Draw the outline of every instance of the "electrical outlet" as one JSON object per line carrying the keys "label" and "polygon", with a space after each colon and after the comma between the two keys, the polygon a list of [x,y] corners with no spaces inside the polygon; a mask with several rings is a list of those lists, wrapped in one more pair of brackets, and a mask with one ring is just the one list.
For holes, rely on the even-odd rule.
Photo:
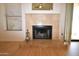
{"label": "electrical outlet", "polygon": [[60,34],[63,36],[63,33]]}

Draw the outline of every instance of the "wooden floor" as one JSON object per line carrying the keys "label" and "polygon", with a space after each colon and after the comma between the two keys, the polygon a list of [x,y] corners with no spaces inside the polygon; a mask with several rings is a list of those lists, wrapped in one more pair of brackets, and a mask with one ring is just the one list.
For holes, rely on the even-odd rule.
{"label": "wooden floor", "polygon": [[78,53],[79,51],[79,43],[75,43],[73,42],[69,45],[64,45],[64,42],[63,41],[55,40],[30,40],[32,41],[24,42],[26,41],[20,42],[0,42],[0,55],[3,56],[62,56],[75,55],[79,55]]}

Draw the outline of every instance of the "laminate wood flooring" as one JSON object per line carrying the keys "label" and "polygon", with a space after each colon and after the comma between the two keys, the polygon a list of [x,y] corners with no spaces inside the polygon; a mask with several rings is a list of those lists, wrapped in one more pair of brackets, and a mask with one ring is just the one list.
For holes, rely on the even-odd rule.
{"label": "laminate wood flooring", "polygon": [[[79,55],[78,53],[79,47],[78,49],[79,43],[76,43],[72,42],[71,44],[65,45],[64,46],[64,42],[59,40],[31,40],[27,42],[26,41],[16,42],[11,42],[13,41],[7,42],[8,41],[4,42],[0,42],[0,55],[3,56],[63,56],[74,55]],[[75,51],[75,54],[74,53]]]}

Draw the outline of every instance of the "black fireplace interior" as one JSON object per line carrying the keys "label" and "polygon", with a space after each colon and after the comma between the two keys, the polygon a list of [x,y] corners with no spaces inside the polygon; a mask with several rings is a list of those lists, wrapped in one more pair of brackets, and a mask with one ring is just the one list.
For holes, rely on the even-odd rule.
{"label": "black fireplace interior", "polygon": [[41,25],[36,26],[38,25],[34,25],[33,27],[32,25],[33,35],[33,39],[52,39],[52,26],[48,26],[44,25],[45,26]]}

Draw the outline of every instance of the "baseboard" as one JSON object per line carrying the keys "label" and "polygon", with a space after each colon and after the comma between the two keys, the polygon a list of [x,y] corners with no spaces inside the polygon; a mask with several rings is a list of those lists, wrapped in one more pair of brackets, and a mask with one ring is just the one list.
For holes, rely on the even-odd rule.
{"label": "baseboard", "polygon": [[[71,42],[79,42],[79,40],[74,39],[72,40],[71,38]],[[66,42],[66,40],[63,41]]]}
{"label": "baseboard", "polygon": [[79,42],[79,40],[74,39],[72,40],[70,41],[72,42]]}

